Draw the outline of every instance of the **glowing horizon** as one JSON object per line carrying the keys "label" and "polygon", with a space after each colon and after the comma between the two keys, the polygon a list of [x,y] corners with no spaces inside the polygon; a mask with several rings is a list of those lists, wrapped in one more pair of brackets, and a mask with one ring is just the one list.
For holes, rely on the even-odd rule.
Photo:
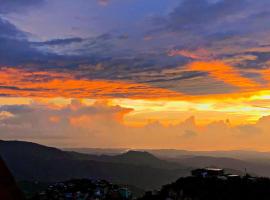
{"label": "glowing horizon", "polygon": [[166,0],[131,0],[85,1],[45,0],[14,2],[3,0],[0,11],[0,139],[17,139],[34,141],[53,146],[152,148],[165,148],[203,150],[250,149],[270,151],[270,109],[270,27],[268,27],[270,3],[266,0],[251,1],[247,0],[236,1],[216,0]]}

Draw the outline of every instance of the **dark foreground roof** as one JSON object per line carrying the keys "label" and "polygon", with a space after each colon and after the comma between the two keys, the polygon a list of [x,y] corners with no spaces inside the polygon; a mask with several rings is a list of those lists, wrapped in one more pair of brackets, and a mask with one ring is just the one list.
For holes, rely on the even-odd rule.
{"label": "dark foreground roof", "polygon": [[24,199],[22,193],[17,186],[15,181],[12,175],[7,167],[1,157],[0,158],[0,200],[22,200]]}

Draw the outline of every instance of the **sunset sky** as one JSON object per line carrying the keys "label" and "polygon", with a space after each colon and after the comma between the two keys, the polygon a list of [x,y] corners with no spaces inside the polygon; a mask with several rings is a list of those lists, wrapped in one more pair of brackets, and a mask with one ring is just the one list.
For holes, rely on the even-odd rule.
{"label": "sunset sky", "polygon": [[196,150],[228,150],[243,149],[265,151],[270,151],[270,0],[13,0],[0,0],[0,139],[25,140],[58,147],[143,148],[166,148]]}

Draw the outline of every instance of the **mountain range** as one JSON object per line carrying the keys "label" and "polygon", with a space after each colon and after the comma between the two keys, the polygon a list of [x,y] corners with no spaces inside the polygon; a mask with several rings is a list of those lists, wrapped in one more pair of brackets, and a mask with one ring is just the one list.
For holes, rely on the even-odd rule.
{"label": "mountain range", "polygon": [[217,167],[224,168],[231,173],[242,174],[246,172],[260,176],[266,176],[270,177],[270,160],[265,154],[265,157],[255,157],[235,158],[239,155],[233,156],[217,157],[217,155],[203,154],[185,151],[180,154],[178,150],[172,151],[179,153],[169,154],[169,150],[153,150],[130,150],[128,151],[124,150],[117,153],[105,154],[91,154],[91,150],[87,153],[82,153],[73,149],[63,150],[28,142],[16,141],[0,141],[0,152],[7,165],[18,181],[35,181],[50,182],[61,181],[76,178],[81,178],[104,179],[117,183],[132,185],[146,190],[158,188],[165,184],[176,180],[181,177],[190,175],[190,171],[195,168],[206,167]]}
{"label": "mountain range", "polygon": [[84,154],[74,152],[64,151],[59,149],[28,142],[14,141],[0,141],[0,152],[7,165],[18,181],[23,181],[27,180],[34,181],[53,182],[66,180],[74,178],[81,178],[104,179],[112,181],[116,183],[121,183],[135,186],[146,189],[153,189],[159,187],[164,184],[175,180],[179,177],[189,175],[190,169],[179,164],[167,161],[163,161],[146,152],[129,152],[115,156],[100,156]]}

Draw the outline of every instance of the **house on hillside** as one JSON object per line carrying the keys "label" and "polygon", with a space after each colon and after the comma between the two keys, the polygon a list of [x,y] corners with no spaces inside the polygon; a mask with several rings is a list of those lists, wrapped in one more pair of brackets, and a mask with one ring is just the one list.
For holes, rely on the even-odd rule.
{"label": "house on hillside", "polygon": [[132,194],[131,193],[129,189],[127,188],[120,188],[118,191],[122,199],[126,200],[131,199]]}
{"label": "house on hillside", "polygon": [[224,176],[224,170],[219,168],[204,168],[200,169],[196,169],[191,171],[192,176],[199,177],[204,177],[202,178],[209,177],[213,177]]}

